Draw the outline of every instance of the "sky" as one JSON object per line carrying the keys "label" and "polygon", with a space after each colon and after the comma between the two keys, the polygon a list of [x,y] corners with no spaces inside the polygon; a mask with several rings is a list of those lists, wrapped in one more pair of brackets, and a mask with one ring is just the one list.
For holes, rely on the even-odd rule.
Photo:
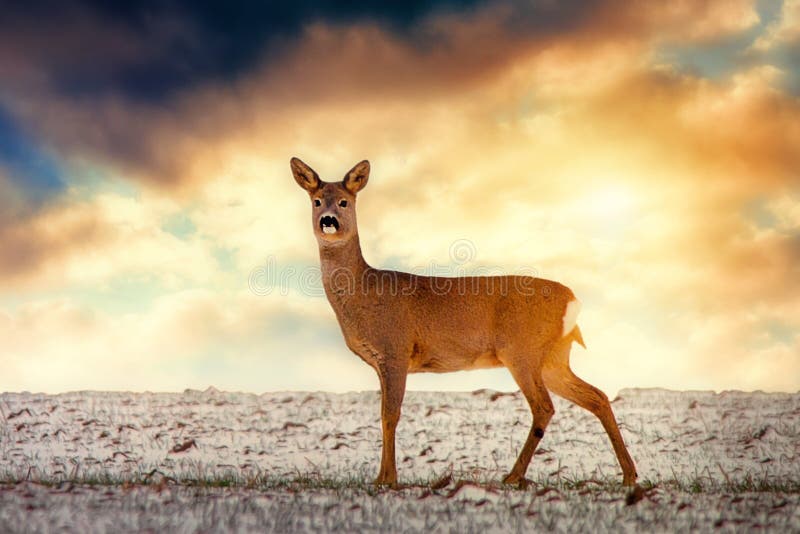
{"label": "sky", "polygon": [[[0,35],[0,390],[50,392],[85,390],[181,391],[187,388],[247,391],[378,389],[376,374],[347,349],[321,287],[308,198],[291,177],[289,158],[300,157],[328,181],[337,181],[362,158],[371,161],[372,175],[358,202],[359,232],[365,258],[372,266],[438,274],[531,273],[569,285],[584,304],[579,321],[588,349],[574,346],[571,362],[577,374],[611,394],[628,387],[800,391],[800,1],[680,0],[672,2],[576,1],[302,1],[289,3],[148,1],[123,5],[69,0],[32,2],[4,7]],[[517,389],[506,369],[410,376],[409,390]]]}

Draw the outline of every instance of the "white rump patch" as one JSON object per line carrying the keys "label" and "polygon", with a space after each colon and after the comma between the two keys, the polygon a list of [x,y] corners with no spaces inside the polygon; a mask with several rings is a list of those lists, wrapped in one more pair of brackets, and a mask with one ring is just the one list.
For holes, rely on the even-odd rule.
{"label": "white rump patch", "polygon": [[575,327],[577,323],[577,317],[581,309],[581,304],[579,300],[573,299],[567,304],[563,319],[563,326],[562,337],[568,335]]}

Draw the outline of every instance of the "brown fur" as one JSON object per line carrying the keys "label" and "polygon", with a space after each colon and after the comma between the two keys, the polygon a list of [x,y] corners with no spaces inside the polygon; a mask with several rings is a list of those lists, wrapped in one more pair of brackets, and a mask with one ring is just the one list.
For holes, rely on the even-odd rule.
{"label": "brown fur", "polygon": [[[530,405],[533,421],[528,437],[513,468],[504,481],[508,483],[522,483],[531,458],[554,412],[548,389],[594,413],[607,431],[623,471],[623,483],[633,485],[637,476],[633,462],[626,449],[607,398],[602,392],[575,376],[569,366],[569,352],[573,341],[584,344],[578,326],[562,337],[563,320],[567,304],[575,298],[570,289],[556,282],[532,277],[510,276],[448,278],[423,276],[371,268],[362,257],[355,214],[356,195],[368,182],[370,166],[364,160],[348,172],[342,182],[328,183],[320,181],[317,173],[297,158],[292,158],[291,166],[295,180],[308,192],[312,200],[312,224],[319,247],[323,286],[342,330],[347,346],[378,373],[382,396],[381,410],[383,439],[381,467],[375,484],[395,486],[397,481],[395,457],[395,431],[400,415],[407,374],[417,372],[445,372],[506,366]],[[334,234],[324,234],[320,222],[323,215],[335,216],[340,226]]]}

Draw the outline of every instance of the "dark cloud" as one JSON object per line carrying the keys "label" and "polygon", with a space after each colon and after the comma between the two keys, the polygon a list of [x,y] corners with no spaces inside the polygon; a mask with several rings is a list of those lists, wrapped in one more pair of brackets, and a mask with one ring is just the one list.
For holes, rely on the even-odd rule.
{"label": "dark cloud", "polygon": [[29,56],[47,69],[46,76],[57,93],[75,98],[81,98],[120,93],[131,99],[157,102],[204,80],[234,77],[281,50],[308,25],[319,22],[342,24],[370,21],[401,32],[409,30],[422,18],[434,13],[469,9],[482,2],[475,0],[414,0],[402,2],[337,1],[329,0],[287,2],[255,2],[243,1],[222,3],[182,0],[107,3],[93,0],[67,2],[55,1],[35,2],[4,10],[0,31],[7,36],[0,39],[7,51]]}
{"label": "dark cloud", "polygon": [[[528,49],[530,42],[579,26],[592,12],[594,3],[564,2],[526,2],[515,5],[490,2],[440,0],[393,3],[348,2],[248,3],[221,8],[206,2],[150,2],[108,5],[100,2],[46,2],[7,10],[0,22],[0,78],[10,81],[0,88],[0,102],[13,112],[13,119],[33,129],[66,160],[75,155],[102,165],[110,163],[131,178],[164,185],[182,184],[188,179],[177,175],[185,149],[215,138],[233,122],[240,125],[251,112],[236,104],[231,94],[242,90],[249,103],[278,109],[303,101],[321,102],[340,99],[442,92],[474,80],[484,79]],[[213,93],[198,106],[195,95]],[[218,109],[223,105],[236,108],[232,113]],[[321,34],[309,28],[327,28]],[[228,93],[223,101],[216,93]]]}
{"label": "dark cloud", "polygon": [[130,179],[168,186],[192,183],[194,177],[186,175],[186,159],[246,129],[253,121],[285,126],[293,108],[381,100],[430,98],[457,92],[492,79],[512,63],[554,43],[589,50],[612,41],[648,40],[651,34],[702,35],[716,34],[719,2],[703,1],[670,9],[649,4],[629,6],[616,0],[579,1],[415,1],[399,3],[338,2],[252,3],[226,4],[224,9],[208,2],[169,1],[110,4],[88,0],[67,2],[41,2],[6,10],[0,22],[0,77],[6,81],[0,89],[0,103],[12,112],[14,121],[30,128],[65,161],[75,156],[99,165],[110,165]]}
{"label": "dark cloud", "polygon": [[[0,121],[10,153],[4,157],[15,162],[6,174],[28,188],[59,183],[56,158],[66,161],[73,157],[115,167],[130,178],[169,186],[187,181],[177,174],[183,150],[225,130],[230,114],[219,111],[219,98],[187,111],[186,100],[206,88],[228,93],[258,78],[260,100],[274,102],[275,109],[297,99],[321,101],[344,97],[443,90],[490,74],[526,50],[525,42],[576,27],[592,14],[597,2],[521,2],[513,4],[473,0],[418,0],[384,3],[360,1],[238,2],[222,4],[184,0],[111,3],[87,0],[61,2],[48,0],[6,7],[0,20],[0,106],[6,107]],[[312,37],[310,63],[294,52],[308,49],[309,27],[330,28],[327,38]],[[327,65],[342,66],[345,72],[332,72]],[[291,87],[282,82],[288,67]],[[304,67],[309,79],[298,85]],[[354,34],[346,28],[371,28]],[[488,25],[481,19],[493,12]],[[351,59],[344,66],[340,54]]]}
{"label": "dark cloud", "polygon": [[365,0],[304,0],[293,2],[251,2],[242,0],[224,3],[184,0],[107,3],[94,0],[42,1],[6,8],[0,22],[0,74],[14,66],[46,83],[58,95],[77,99],[113,95],[151,103],[161,102],[190,87],[209,80],[229,79],[282,55],[310,25],[321,23],[331,25],[375,24],[421,50],[435,48],[443,44],[440,33],[426,28],[425,21],[435,17],[462,17],[489,8],[514,12],[505,21],[504,32],[524,35],[557,33],[579,26],[609,1],[526,1],[507,3],[482,0],[412,0],[401,2],[373,2]]}

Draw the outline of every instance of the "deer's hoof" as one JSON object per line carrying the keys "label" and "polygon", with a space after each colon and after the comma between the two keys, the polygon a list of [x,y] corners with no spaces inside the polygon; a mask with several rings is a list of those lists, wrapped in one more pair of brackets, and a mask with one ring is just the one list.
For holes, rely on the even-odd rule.
{"label": "deer's hoof", "polygon": [[627,486],[631,487],[636,486],[636,482],[638,475],[635,471],[631,474],[625,473],[623,475],[623,486]]}
{"label": "deer's hoof", "polygon": [[516,485],[521,489],[525,489],[530,485],[530,481],[524,477],[512,472],[503,479],[503,484],[510,485]]}
{"label": "deer's hoof", "polygon": [[398,484],[396,479],[392,479],[381,477],[377,477],[373,483],[376,488],[398,489]]}

